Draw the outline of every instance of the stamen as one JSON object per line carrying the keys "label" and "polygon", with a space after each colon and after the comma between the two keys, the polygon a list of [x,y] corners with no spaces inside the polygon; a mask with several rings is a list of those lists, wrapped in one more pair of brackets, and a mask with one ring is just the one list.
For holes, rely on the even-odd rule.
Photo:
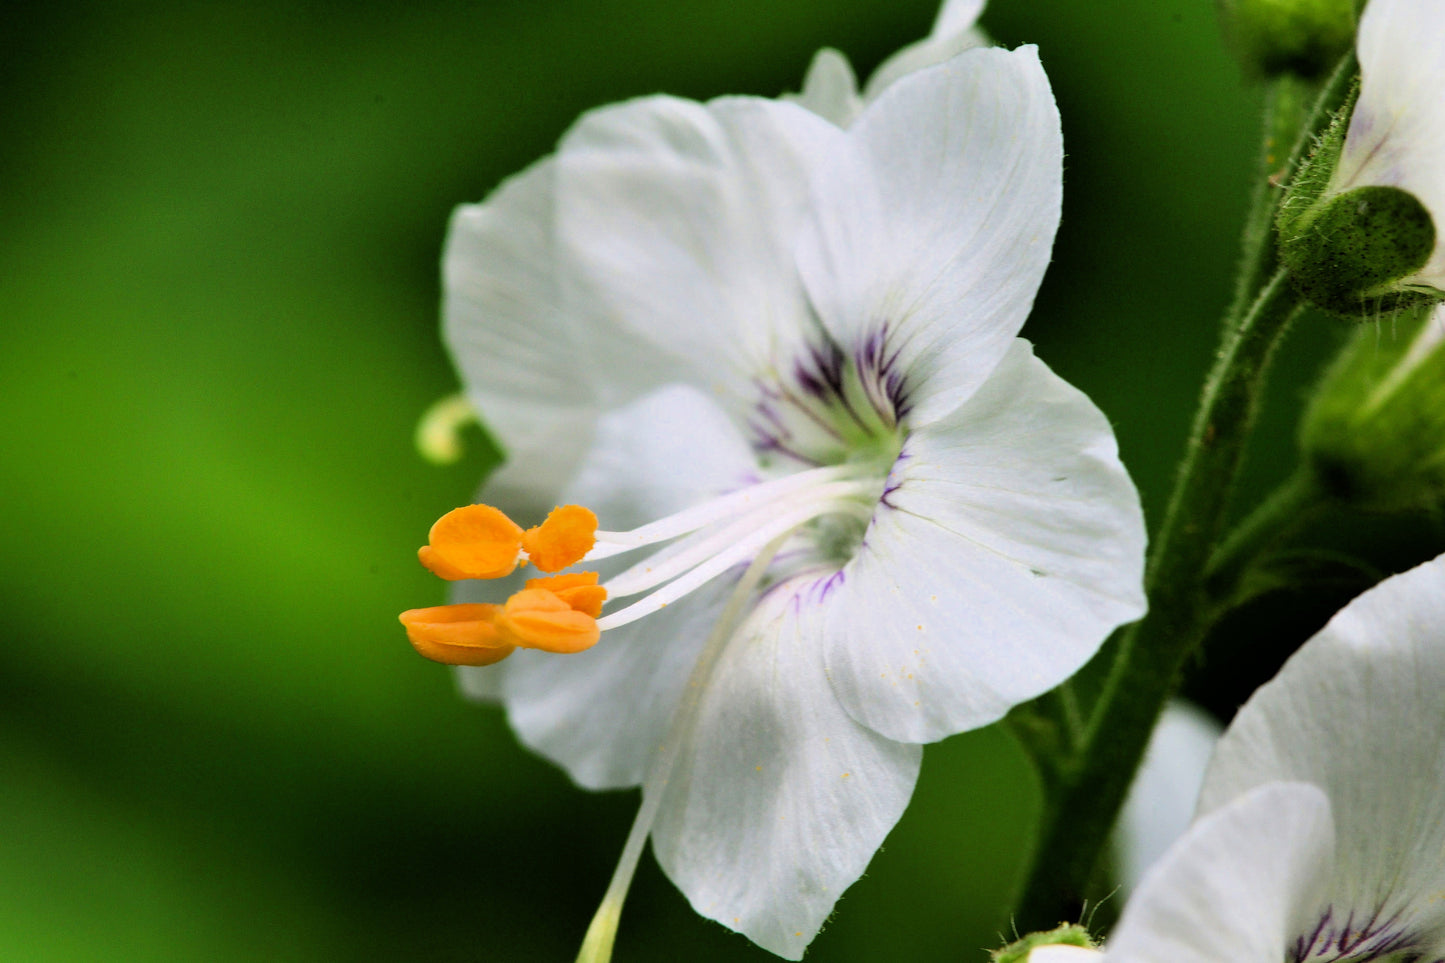
{"label": "stamen", "polygon": [[496,508],[484,505],[470,505],[450,511],[435,523],[429,533],[429,544],[419,549],[418,556],[423,565],[440,577],[447,580],[500,578],[512,573],[518,564],[524,535],[522,529]]}
{"label": "stamen", "polygon": [[[628,532],[596,532],[597,516],[584,506],[557,506],[542,524],[525,532],[496,508],[478,504],[455,509],[438,520],[418,556],[426,567],[446,579],[498,578],[512,573],[524,556],[546,573],[556,572],[586,558],[604,557],[680,536],[687,536],[600,586],[596,571],[531,579],[502,606],[445,606],[403,613],[402,619],[415,648],[429,659],[459,665],[483,665],[500,660],[518,646],[562,654],[580,652],[596,644],[603,630],[622,626],[657,611],[739,564],[752,560],[767,543],[818,517],[832,514],[853,515],[866,522],[876,501],[876,483],[856,466],[843,464],[753,485]],[[602,610],[605,599],[656,590],[605,619]]]}
{"label": "stamen", "polygon": [[873,482],[838,481],[823,484],[780,498],[718,528],[699,531],[610,579],[607,584],[608,595],[613,598],[632,595],[669,581],[732,546],[791,509],[810,506],[820,515],[835,511],[840,499],[853,495],[872,495],[877,486]]}
{"label": "stamen", "polygon": [[482,666],[499,662],[514,651],[515,646],[504,641],[494,623],[495,616],[502,607],[490,604],[459,604],[409,610],[398,616],[406,629],[409,640],[420,655],[433,661],[451,665]]}
{"label": "stamen", "polygon": [[[866,518],[872,510],[856,501],[836,499],[820,503],[811,501],[803,507],[774,517],[754,528],[749,535],[637,602],[599,620],[598,625],[604,631],[619,627],[658,611],[736,565],[753,558],[762,547],[782,533],[791,531],[807,521],[825,514],[842,513],[854,514]],[[606,587],[611,591],[611,583]]]}
{"label": "stamen", "polygon": [[526,589],[548,589],[577,611],[583,612],[594,618],[600,617],[603,604],[608,596],[608,590],[598,585],[598,572],[578,572],[544,578],[531,579],[526,582]]}
{"label": "stamen", "polygon": [[[406,611],[400,617],[417,652],[432,660],[455,665],[487,665],[501,660],[519,646],[558,653],[574,653],[594,646],[600,635],[597,620],[607,595],[595,571],[533,579],[502,606],[482,604],[444,606]],[[498,509],[484,505],[471,505],[448,512],[430,529],[429,544],[418,551],[422,564],[444,579],[500,578],[516,570],[525,546],[531,559],[546,573],[575,563],[591,548],[597,521],[592,511],[577,505],[559,507],[540,525],[525,532]]]}
{"label": "stamen", "polygon": [[553,591],[545,588],[525,588],[509,598],[496,619],[496,626],[502,638],[513,644],[555,653],[568,654],[585,650],[595,644],[601,635],[597,619],[585,611],[579,611]]}
{"label": "stamen", "polygon": [[557,572],[580,561],[595,546],[598,521],[593,511],[579,505],[569,505],[556,507],[541,525],[532,528],[523,533],[521,545],[531,562],[540,570],[547,573]]}
{"label": "stamen", "polygon": [[587,561],[594,561],[686,534],[718,521],[735,517],[741,512],[750,512],[783,497],[830,481],[865,475],[867,470],[855,465],[838,465],[794,473],[774,480],[751,485],[626,532],[598,531],[596,535],[599,545],[587,555]]}

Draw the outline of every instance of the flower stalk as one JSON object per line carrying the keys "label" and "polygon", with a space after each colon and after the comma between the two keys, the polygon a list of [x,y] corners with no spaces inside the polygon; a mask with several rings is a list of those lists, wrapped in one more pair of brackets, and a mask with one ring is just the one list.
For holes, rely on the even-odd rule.
{"label": "flower stalk", "polygon": [[[1259,559],[1275,545],[1313,519],[1332,502],[1311,472],[1299,468],[1251,512],[1236,525],[1211,556],[1207,574],[1212,584],[1227,589],[1239,585],[1242,577],[1251,563]],[[1223,597],[1217,589],[1215,595],[1223,601]]]}

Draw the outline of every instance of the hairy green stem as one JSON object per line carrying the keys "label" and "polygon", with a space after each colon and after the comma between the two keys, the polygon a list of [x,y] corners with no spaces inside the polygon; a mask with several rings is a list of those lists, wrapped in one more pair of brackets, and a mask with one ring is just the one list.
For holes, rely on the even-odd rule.
{"label": "hairy green stem", "polygon": [[1224,591],[1238,583],[1241,573],[1275,544],[1315,517],[1318,512],[1330,504],[1330,499],[1311,471],[1299,468],[1229,532],[1210,559],[1207,574],[1210,581]]}
{"label": "hairy green stem", "polygon": [[1266,94],[1265,121],[1260,155],[1251,202],[1242,233],[1240,261],[1232,304],[1224,317],[1227,324],[1241,317],[1268,278],[1278,267],[1273,241],[1275,211],[1289,173],[1308,143],[1300,137],[1301,127],[1310,110],[1315,94],[1312,84],[1287,73],[1272,84]]}

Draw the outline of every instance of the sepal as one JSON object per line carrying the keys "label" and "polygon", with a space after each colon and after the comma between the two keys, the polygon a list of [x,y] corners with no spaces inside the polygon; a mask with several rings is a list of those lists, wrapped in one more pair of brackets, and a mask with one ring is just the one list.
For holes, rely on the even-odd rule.
{"label": "sepal", "polygon": [[1298,292],[1318,308],[1349,319],[1361,320],[1430,303],[1437,297],[1401,283],[1424,267],[1434,251],[1436,232],[1430,213],[1413,194],[1395,187],[1374,185],[1356,188],[1317,202],[1280,235],[1281,258]]}

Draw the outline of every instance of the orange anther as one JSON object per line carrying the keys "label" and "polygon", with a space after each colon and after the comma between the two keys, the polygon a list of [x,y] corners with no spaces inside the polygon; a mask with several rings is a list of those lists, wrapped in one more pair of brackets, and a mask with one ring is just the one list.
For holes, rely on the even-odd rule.
{"label": "orange anther", "polygon": [[467,579],[490,579],[507,576],[517,567],[524,531],[498,509],[485,505],[470,505],[448,512],[433,525],[429,534],[429,544],[419,549],[418,556],[423,565],[440,577],[448,580]]}
{"label": "orange anther", "polygon": [[503,640],[494,622],[502,607],[492,604],[457,604],[409,610],[399,616],[411,643],[418,653],[430,660],[446,664],[476,666],[493,664],[509,656],[516,647]]}
{"label": "orange anther", "polygon": [[494,622],[502,637],[510,644],[557,653],[574,653],[590,648],[601,636],[595,617],[576,609],[557,594],[547,588],[526,588],[510,597]]}
{"label": "orange anther", "polygon": [[573,610],[582,612],[594,618],[600,618],[603,604],[607,597],[606,589],[598,585],[598,572],[579,572],[527,580],[526,589],[546,589],[567,603]]}
{"label": "orange anther", "polygon": [[542,524],[527,530],[522,537],[522,545],[532,563],[542,572],[553,573],[579,562],[594,546],[598,519],[592,511],[578,504],[556,507]]}

